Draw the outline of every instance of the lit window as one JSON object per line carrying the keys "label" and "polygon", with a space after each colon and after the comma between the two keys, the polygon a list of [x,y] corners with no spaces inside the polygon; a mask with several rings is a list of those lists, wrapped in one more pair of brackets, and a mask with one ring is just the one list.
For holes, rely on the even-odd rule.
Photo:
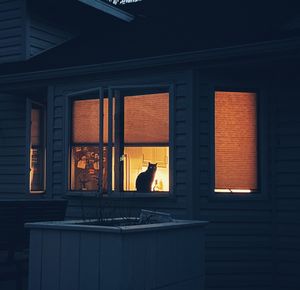
{"label": "lit window", "polygon": [[30,156],[29,160],[30,164],[29,185],[29,191],[32,193],[40,193],[44,192],[45,188],[45,145],[44,114],[44,108],[41,106],[30,102]]}
{"label": "lit window", "polygon": [[[123,94],[118,90],[116,95],[111,98],[103,97],[102,103],[99,98],[91,99],[91,97],[76,99],[72,102],[72,123],[71,152],[70,189],[77,191],[98,191],[105,193],[112,191],[127,191],[150,192],[154,191],[169,192],[169,93],[160,93],[139,95]],[[109,102],[112,102],[112,112],[109,111]],[[111,120],[111,132],[109,132],[109,120]]]}
{"label": "lit window", "polygon": [[[99,177],[102,181],[102,190],[107,191],[107,141],[108,131],[107,118],[103,118],[100,123],[100,103],[99,99],[85,99],[83,100],[74,100],[72,108],[73,112],[72,117],[72,131],[71,166],[71,190],[88,191],[98,191]],[[103,140],[102,157],[102,161],[100,161],[99,135],[99,128],[103,121]],[[108,99],[106,98],[103,103],[104,116],[108,116]],[[100,167],[102,167],[102,176],[100,173]]]}
{"label": "lit window", "polygon": [[220,193],[249,193],[257,190],[257,97],[255,93],[245,92],[233,92],[217,91],[215,94],[215,192]]}
{"label": "lit window", "polygon": [[[142,191],[169,191],[169,93],[162,93],[160,94],[153,94],[125,97],[124,104],[124,179],[123,186],[124,190],[131,191],[135,190]],[[149,178],[143,178],[141,175],[137,181],[137,177],[141,174]],[[154,171],[150,170],[152,164],[154,164]],[[151,179],[151,184],[147,183]]]}

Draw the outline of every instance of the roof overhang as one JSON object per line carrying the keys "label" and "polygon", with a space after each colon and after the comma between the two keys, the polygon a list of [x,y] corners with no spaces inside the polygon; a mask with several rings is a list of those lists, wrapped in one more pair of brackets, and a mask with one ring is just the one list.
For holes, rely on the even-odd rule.
{"label": "roof overhang", "polygon": [[78,0],[78,1],[90,6],[103,12],[111,15],[124,21],[129,22],[133,21],[135,17],[131,14],[116,7],[104,1],[100,0]]}
{"label": "roof overhang", "polygon": [[4,85],[37,81],[45,81],[68,77],[71,77],[109,72],[133,70],[181,64],[199,64],[202,66],[217,64],[218,66],[223,60],[228,62],[247,60],[253,62],[267,61],[276,59],[280,60],[289,59],[300,59],[300,39],[286,39],[284,40],[270,41],[238,46],[197,51],[170,55],[165,55],[138,59],[134,59],[90,65],[86,65],[39,71],[30,72],[5,75],[0,76],[0,84]]}

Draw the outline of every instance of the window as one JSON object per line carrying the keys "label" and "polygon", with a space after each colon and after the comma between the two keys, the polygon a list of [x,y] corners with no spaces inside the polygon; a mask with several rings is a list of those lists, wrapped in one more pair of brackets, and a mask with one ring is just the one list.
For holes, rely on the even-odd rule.
{"label": "window", "polygon": [[45,191],[45,133],[44,110],[44,106],[30,102],[30,144],[29,165],[30,169],[29,178],[29,191],[32,193],[41,193]]}
{"label": "window", "polygon": [[169,158],[169,92],[158,90],[149,92],[122,90],[111,90],[99,97],[97,93],[80,96],[72,100],[72,115],[71,126],[72,130],[70,151],[71,149],[70,187],[71,191],[98,191],[106,194],[111,191],[122,192],[126,191],[141,192],[169,192]]}
{"label": "window", "polygon": [[129,191],[136,190],[136,178],[141,172],[145,172],[150,164],[156,164],[156,170],[153,182],[151,185],[151,191],[169,191],[169,93],[160,93],[154,94],[127,96],[124,97],[124,149],[123,186],[124,190]]}
{"label": "window", "polygon": [[249,92],[239,92],[217,91],[215,94],[215,192],[220,193],[248,193],[257,191],[258,187],[257,168],[257,97],[255,93]]}

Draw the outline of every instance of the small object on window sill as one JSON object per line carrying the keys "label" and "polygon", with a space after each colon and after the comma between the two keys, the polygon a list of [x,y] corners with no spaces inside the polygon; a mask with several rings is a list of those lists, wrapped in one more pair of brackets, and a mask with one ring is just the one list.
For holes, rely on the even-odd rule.
{"label": "small object on window sill", "polygon": [[159,212],[147,210],[142,209],[140,214],[139,221],[140,224],[150,224],[155,223],[172,222],[173,220],[171,214],[162,212]]}

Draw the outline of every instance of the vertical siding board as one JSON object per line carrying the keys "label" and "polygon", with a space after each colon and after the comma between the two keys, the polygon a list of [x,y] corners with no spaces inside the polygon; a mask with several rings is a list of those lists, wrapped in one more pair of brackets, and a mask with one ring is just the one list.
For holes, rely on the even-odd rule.
{"label": "vertical siding board", "polygon": [[[42,269],[41,288],[44,290],[59,290],[60,268],[60,256],[61,252],[60,243],[60,231],[45,231],[43,234],[43,238],[42,261]],[[52,275],[48,275],[49,272]]]}
{"label": "vertical siding board", "polygon": [[176,247],[176,276],[182,280],[187,280],[191,279],[195,277],[201,277],[204,272],[204,260],[203,258],[205,254],[204,247],[204,232],[197,232],[193,229],[186,230],[178,232],[174,236]]}
{"label": "vertical siding board", "polygon": [[[173,244],[169,244],[170,238],[172,235],[171,231],[165,231],[163,232],[158,232],[156,236],[157,240],[156,241],[157,252],[156,253],[156,288],[160,289],[158,288],[168,285],[168,282],[172,281],[177,281],[177,277],[173,274],[176,273],[176,266],[171,262],[173,257],[176,256],[176,243],[175,239]],[[167,266],[165,265],[167,260]]]}
{"label": "vertical siding board", "polygon": [[29,262],[29,274],[28,285],[29,289],[34,290],[40,290],[41,288],[41,282],[42,256],[43,238],[43,234],[41,230],[33,230],[33,228],[30,232],[30,241]]}
{"label": "vertical siding board", "polygon": [[60,252],[61,258],[60,263],[61,267],[60,282],[60,290],[67,289],[71,289],[78,290],[76,285],[79,285],[80,261],[80,233],[71,231],[69,232],[63,232],[61,235],[61,254]]}
{"label": "vertical siding board", "polygon": [[[122,268],[122,254],[123,241],[116,236],[118,235],[107,233],[101,233],[100,239],[101,237],[100,246],[101,244],[100,253],[100,274],[101,280],[100,289],[123,290],[124,288],[123,282],[121,278],[123,269]],[[102,238],[104,234],[106,238]],[[106,263],[103,262],[106,261]]]}
{"label": "vertical siding board", "polygon": [[99,237],[99,233],[84,233],[84,235],[81,235],[80,244],[80,263],[87,266],[85,267],[80,267],[80,289],[87,290],[98,290],[99,286],[98,275],[100,270],[99,259],[100,246]]}
{"label": "vertical siding board", "polygon": [[[128,289],[137,290],[144,289],[146,290],[155,289],[155,271],[154,273],[155,265],[155,251],[154,247],[156,238],[155,237],[155,233],[150,233],[144,234],[137,233],[137,234],[132,233],[124,235],[123,242],[123,256],[122,263],[123,261],[122,272],[122,278],[124,289]],[[128,261],[132,261],[128,267],[126,266]]]}

